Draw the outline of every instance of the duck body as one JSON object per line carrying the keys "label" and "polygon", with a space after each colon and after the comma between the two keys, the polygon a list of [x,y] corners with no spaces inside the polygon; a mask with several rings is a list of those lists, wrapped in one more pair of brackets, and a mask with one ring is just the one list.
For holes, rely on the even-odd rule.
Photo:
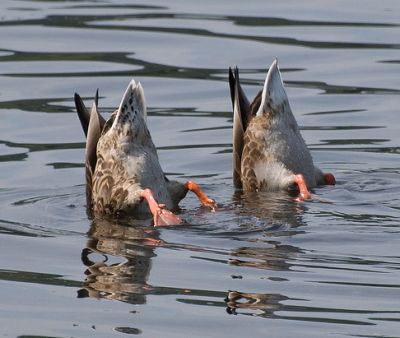
{"label": "duck body", "polygon": [[235,75],[230,68],[229,74],[232,104],[234,109],[233,148],[233,175],[235,187],[247,191],[259,191],[298,190],[303,198],[310,198],[309,190],[320,184],[332,183],[333,174],[324,174],[314,165],[312,157],[300,133],[298,125],[291,110],[287,96],[283,86],[277,62],[275,59],[268,72],[263,89],[250,105],[239,83],[238,68],[235,69]]}
{"label": "duck body", "polygon": [[132,79],[125,92],[119,107],[107,121],[100,115],[97,109],[97,95],[90,114],[85,107],[79,95],[75,93],[75,102],[78,114],[84,131],[87,137],[86,148],[86,191],[88,208],[95,217],[131,215],[141,219],[153,215],[155,225],[181,224],[180,218],[173,214],[170,210],[176,210],[180,201],[185,197],[188,190],[194,191],[199,197],[203,205],[214,206],[215,202],[207,197],[194,182],[189,181],[184,184],[176,181],[170,181],[165,175],[160,165],[156,149],[146,123],[147,112],[143,88],[140,83],[136,84]]}
{"label": "duck body", "polygon": [[[140,192],[143,186],[151,189],[154,197],[159,203],[164,204],[167,209],[174,210],[178,207],[177,202],[172,200],[168,187],[167,181],[159,163],[156,150],[146,126],[143,126],[140,132],[147,134],[142,142],[133,142],[134,136],[130,129],[122,127],[112,128],[102,135],[97,146],[97,161],[92,180],[93,187],[92,192],[93,209],[95,213],[113,214],[122,212],[128,214],[134,214],[138,216],[148,216],[150,212],[147,203],[141,198]],[[182,183],[180,184],[183,194],[182,198],[185,197],[187,191]]]}
{"label": "duck body", "polygon": [[309,188],[315,187],[316,183],[314,175],[314,166],[310,153],[305,151],[306,147],[296,125],[288,125],[279,118],[271,119],[265,116],[256,116],[251,121],[244,135],[244,145],[242,154],[241,169],[241,177],[243,189],[247,191],[253,191],[257,190],[272,191],[288,189],[294,182],[292,177],[295,172],[303,175]]}

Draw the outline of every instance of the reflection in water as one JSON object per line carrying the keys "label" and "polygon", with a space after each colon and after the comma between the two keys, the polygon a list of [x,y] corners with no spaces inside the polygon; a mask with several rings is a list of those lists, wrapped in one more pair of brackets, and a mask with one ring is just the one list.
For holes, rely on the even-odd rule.
{"label": "reflection in water", "polygon": [[302,251],[299,248],[288,245],[283,245],[278,241],[271,239],[281,236],[279,235],[290,236],[303,232],[299,228],[305,225],[301,217],[306,204],[297,202],[285,192],[254,192],[247,193],[242,196],[238,192],[234,197],[235,202],[240,208],[240,215],[244,217],[240,227],[247,226],[247,223],[254,225],[256,223],[268,225],[262,229],[264,236],[262,239],[259,235],[254,240],[250,240],[251,246],[243,246],[235,248],[231,252],[232,257],[228,262],[233,265],[252,267],[263,269],[282,271],[290,268],[289,260],[295,260],[295,256]]}
{"label": "reflection in water", "polygon": [[[306,207],[307,203],[299,203],[286,194],[278,194],[258,193],[243,195],[237,194],[234,198],[235,203],[240,207],[240,212],[244,219],[252,217],[265,224],[271,224],[263,232],[263,237],[259,232],[255,238],[240,238],[241,242],[249,243],[245,246],[240,246],[231,250],[228,263],[246,269],[260,269],[270,271],[280,271],[299,270],[292,267],[305,267],[302,262],[305,259],[322,264],[322,260],[326,264],[327,258],[312,258],[309,252],[299,247],[282,243],[278,240],[280,236],[293,236],[302,232],[299,228],[307,225],[302,219],[302,215]],[[280,293],[243,292],[236,290],[228,290],[225,299],[226,312],[231,315],[253,316],[270,319],[285,319],[309,322],[345,324],[352,325],[376,325],[367,320],[360,320],[356,315],[386,314],[387,311],[350,309],[346,308],[333,308],[321,306],[310,306],[304,305],[312,299],[298,298],[292,298]],[[271,276],[266,279],[276,282],[291,283],[289,279]],[[245,278],[252,274],[244,272],[243,275],[232,275],[232,278]],[[354,264],[350,260],[348,264]],[[344,270],[350,267],[343,267]]]}
{"label": "reflection in water", "polygon": [[279,294],[270,294],[250,293],[246,293],[235,291],[229,291],[225,300],[227,307],[227,312],[234,315],[238,314],[238,310],[248,310],[251,312],[243,312],[249,315],[255,315],[270,318],[274,318],[274,312],[281,310],[284,306],[279,302],[290,299],[286,297]]}
{"label": "reflection in water", "polygon": [[301,249],[288,245],[280,245],[278,244],[272,247],[240,247],[232,251],[231,256],[235,257],[229,260],[229,264],[240,266],[252,267],[277,271],[289,270],[292,265],[288,261],[290,258],[294,260],[296,254],[300,253]]}
{"label": "reflection in water", "polygon": [[[242,217],[243,223],[240,225],[243,226],[247,223],[254,223],[254,221],[268,225],[267,232],[273,232],[274,236],[279,236],[279,228],[285,231],[285,236],[288,235],[287,230],[298,228],[305,225],[302,220],[301,216],[306,209],[306,203],[302,202],[298,202],[288,194],[284,192],[251,192],[243,194],[238,191],[233,197],[233,201],[236,206],[238,215]],[[294,234],[299,232],[299,230],[294,230],[290,233]]]}
{"label": "reflection in water", "polygon": [[85,272],[86,277],[83,283],[84,287],[78,291],[78,298],[89,297],[116,300],[136,305],[146,303],[146,295],[150,294],[161,295],[179,295],[185,298],[176,298],[178,302],[190,303],[194,304],[198,302],[197,298],[211,297],[219,299],[218,306],[223,307],[223,300],[225,293],[211,290],[155,286],[149,285],[148,281],[151,269],[151,259],[155,257],[154,248],[158,246],[191,250],[198,252],[208,250],[197,246],[181,244],[170,244],[158,238],[158,231],[153,228],[145,227],[141,224],[122,224],[114,223],[104,220],[94,220],[88,234],[87,247],[82,250],[82,262],[87,268]]}
{"label": "reflection in water", "polygon": [[[87,247],[82,250],[82,262],[86,266],[84,288],[78,291],[78,297],[88,297],[109,299],[121,301],[133,304],[146,304],[146,294],[181,295],[176,300],[183,303],[221,307],[228,307],[228,312],[232,314],[238,309],[261,310],[264,315],[270,317],[281,306],[279,302],[288,298],[282,295],[270,294],[243,293],[230,291],[224,303],[225,293],[211,290],[196,290],[188,288],[183,289],[153,286],[148,284],[151,267],[151,259],[155,257],[154,248],[159,245],[170,248],[193,251],[199,253],[225,255],[224,250],[206,248],[187,244],[167,243],[159,239],[157,230],[140,224],[127,224],[112,222],[105,220],[94,220],[88,233]],[[290,197],[284,195],[273,198],[267,198],[266,194],[256,194],[252,196],[235,197],[235,202],[241,205],[239,209],[232,210],[233,216],[239,213],[244,220],[250,218],[259,218],[261,223],[265,221],[273,226],[266,229],[265,233],[271,232],[278,235],[283,227],[296,228],[302,226],[301,217],[301,206],[292,201]],[[301,253],[301,249],[288,245],[282,245],[278,240],[260,240],[260,232],[257,231],[256,241],[245,240],[249,245],[241,246],[231,250],[230,257],[225,262],[231,265],[278,271],[290,270],[291,265],[288,261],[295,261],[295,256]],[[286,203],[281,203],[282,199],[286,199]],[[240,236],[240,231],[235,234]]]}
{"label": "reflection in water", "polygon": [[[344,308],[336,308],[303,306],[282,304],[283,302],[298,301],[309,301],[302,299],[294,299],[278,294],[247,293],[235,291],[229,291],[225,300],[227,306],[226,310],[228,314],[254,316],[272,319],[289,319],[298,321],[326,323],[348,324],[351,325],[375,325],[367,321],[352,319],[350,315],[359,314],[369,314],[388,313],[385,311],[375,311],[351,310]],[[344,318],[335,318],[338,314],[342,314]],[[288,315],[283,314],[288,312]]]}
{"label": "reflection in water", "polygon": [[[241,192],[237,192],[234,198],[235,203],[240,206],[241,214],[247,217],[251,216],[256,218],[261,222],[265,222],[270,225],[263,231],[264,237],[271,238],[269,239],[260,240],[261,236],[257,236],[255,241],[248,241],[251,246],[241,246],[232,250],[230,254],[229,264],[244,267],[277,271],[286,271],[290,269],[292,265],[289,261],[296,262],[296,256],[303,252],[300,248],[289,245],[284,245],[271,237],[278,237],[283,231],[285,236],[294,235],[300,232],[297,228],[305,225],[301,218],[304,209],[304,205],[297,202],[285,192],[267,192],[247,193],[241,196]],[[225,299],[227,313],[235,315],[239,314],[243,314],[268,318],[276,318],[275,312],[282,310],[284,306],[281,302],[290,299],[284,295],[272,293],[257,293],[233,291],[228,291],[227,295]]]}
{"label": "reflection in water", "polygon": [[[88,233],[89,239],[87,243],[87,247],[82,250],[82,261],[87,268],[85,272],[87,276],[84,282],[85,288],[79,291],[78,296],[83,297],[107,298],[135,304],[143,304],[146,302],[145,295],[153,289],[147,283],[151,266],[151,258],[154,257],[153,246],[159,243],[156,231],[143,227],[138,227],[114,223],[104,220],[94,220]],[[123,260],[118,262],[111,262],[111,256],[119,258],[123,258]],[[100,256],[94,254],[99,252]],[[144,242],[149,245],[143,245]]]}
{"label": "reflection in water", "polygon": [[[87,246],[82,251],[82,262],[87,267],[84,287],[78,291],[78,297],[89,297],[116,300],[132,304],[146,304],[146,295],[172,295],[175,301],[184,304],[218,308],[225,311],[230,315],[254,316],[270,319],[283,319],[356,325],[372,325],[368,321],[349,318],[349,315],[372,313],[377,314],[381,311],[362,311],[339,308],[334,309],[316,306],[304,306],[309,299],[292,298],[280,293],[276,293],[229,290],[225,292],[212,290],[155,286],[148,284],[155,247],[160,245],[165,248],[185,250],[204,254],[208,257],[212,255],[226,255],[226,251],[222,249],[205,247],[188,244],[168,243],[160,239],[156,229],[138,224],[120,224],[102,220],[94,220],[88,234]],[[275,271],[289,271],[302,260],[299,256],[308,255],[302,248],[281,243],[278,239],[282,232],[286,232],[286,237],[299,234],[298,228],[305,225],[302,221],[303,206],[285,195],[268,198],[262,193],[257,196],[236,196],[235,201],[241,208],[231,210],[234,218],[238,212],[244,218],[259,218],[260,222],[266,222],[272,225],[261,231],[232,232],[232,236],[246,244],[229,250],[229,259],[224,261],[213,258],[198,257],[219,263],[224,263],[245,269]],[[129,333],[139,333],[140,329],[120,326],[117,331]],[[289,279],[269,276],[268,279],[275,282],[290,283]],[[242,279],[242,275],[231,275],[231,278]],[[340,314],[343,318],[333,318]]]}

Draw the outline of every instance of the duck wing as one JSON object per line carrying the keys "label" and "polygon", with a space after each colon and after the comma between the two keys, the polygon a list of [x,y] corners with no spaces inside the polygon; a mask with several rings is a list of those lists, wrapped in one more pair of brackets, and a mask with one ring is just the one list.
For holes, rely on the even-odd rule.
{"label": "duck wing", "polygon": [[243,148],[243,141],[244,133],[252,117],[252,111],[248,100],[244,92],[241,87],[239,80],[239,71],[236,66],[233,72],[231,68],[229,68],[229,80],[230,92],[233,109],[233,180],[235,188],[240,189],[242,188],[241,175],[241,163]]}
{"label": "duck wing", "polygon": [[88,210],[91,210],[92,196],[92,181],[93,175],[97,161],[97,144],[104,126],[106,123],[105,119],[100,115],[97,108],[98,104],[98,89],[96,93],[91,111],[87,109],[81,97],[78,93],[74,94],[75,107],[83,130],[87,139],[86,146],[85,164],[86,170],[86,194]]}
{"label": "duck wing", "polygon": [[96,165],[97,161],[97,143],[100,138],[102,129],[102,118],[98,112],[97,105],[95,100],[92,107],[90,114],[89,113],[90,118],[88,122],[87,130],[86,153],[85,157],[86,175],[86,193],[88,205],[89,206],[91,205],[92,197],[92,188],[93,180],[92,180]]}

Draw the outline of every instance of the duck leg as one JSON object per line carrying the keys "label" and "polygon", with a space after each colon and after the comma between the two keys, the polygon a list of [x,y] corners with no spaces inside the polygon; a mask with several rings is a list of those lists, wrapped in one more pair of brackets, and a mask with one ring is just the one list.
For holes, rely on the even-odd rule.
{"label": "duck leg", "polygon": [[144,189],[141,193],[141,197],[145,198],[149,206],[151,213],[153,214],[154,226],[160,226],[177,225],[182,223],[181,219],[170,211],[166,209],[164,204],[158,204],[153,195],[152,191],[149,189]]}
{"label": "duck leg", "polygon": [[303,175],[301,174],[296,174],[298,175],[294,175],[294,182],[297,184],[300,191],[300,195],[302,199],[306,200],[311,198],[311,194],[308,189]]}
{"label": "duck leg", "polygon": [[208,197],[202,190],[198,184],[193,181],[188,181],[185,183],[185,187],[189,190],[196,194],[196,195],[200,201],[203,206],[210,207],[212,211],[216,211],[217,204],[215,200]]}

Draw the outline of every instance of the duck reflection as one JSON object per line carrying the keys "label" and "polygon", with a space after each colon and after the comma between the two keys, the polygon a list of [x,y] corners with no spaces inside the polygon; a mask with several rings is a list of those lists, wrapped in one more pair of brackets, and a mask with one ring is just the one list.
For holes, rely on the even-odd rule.
{"label": "duck reflection", "polygon": [[[301,218],[304,211],[304,205],[292,199],[288,194],[282,193],[261,193],[249,193],[241,195],[238,192],[234,197],[234,202],[238,207],[240,217],[240,222],[239,226],[243,229],[250,228],[256,228],[258,230],[252,238],[246,238],[247,246],[241,246],[231,250],[229,263],[233,265],[251,267],[274,270],[289,270],[291,258],[301,253],[300,249],[294,246],[281,244],[279,240],[280,236],[292,236],[302,232],[301,227],[305,225]],[[256,223],[261,224],[257,227],[254,227]]]}
{"label": "duck reflection", "polygon": [[[289,299],[283,295],[277,294],[230,291],[216,291],[214,284],[205,289],[159,287],[148,284],[155,247],[161,245],[166,248],[192,251],[197,253],[196,257],[201,259],[203,251],[208,257],[215,255],[221,259],[212,261],[230,264],[233,270],[244,272],[251,268],[274,271],[288,271],[296,260],[296,256],[301,255],[302,250],[294,246],[282,244],[279,240],[280,236],[290,236],[300,232],[303,224],[301,217],[303,212],[302,205],[283,196],[267,198],[262,193],[255,196],[245,195],[237,198],[234,210],[230,209],[225,212],[235,217],[239,215],[240,221],[239,226],[235,225],[235,230],[229,232],[235,240],[230,243],[241,243],[237,247],[226,250],[213,247],[202,247],[186,243],[166,243],[159,238],[159,229],[142,224],[130,224],[100,220],[94,220],[88,233],[88,240],[86,246],[82,251],[82,262],[86,267],[84,285],[78,293],[78,297],[90,297],[116,300],[134,304],[146,304],[146,295],[176,295],[176,301],[184,303],[225,308],[231,314],[259,315],[270,318],[274,316],[274,312],[282,308],[282,301]],[[254,229],[255,219],[266,223],[261,227]],[[241,278],[238,273],[231,278]],[[224,230],[224,236],[228,233]]]}
{"label": "duck reflection", "polygon": [[[302,219],[306,206],[286,193],[275,193],[261,192],[244,194],[237,192],[232,199],[237,206],[241,217],[240,227],[249,227],[257,222],[262,225],[262,232],[258,231],[255,235],[242,241],[247,245],[240,246],[231,250],[228,264],[241,267],[275,271],[289,271],[303,252],[301,248],[291,245],[284,244],[278,239],[302,233],[302,228],[305,224]],[[283,295],[275,293],[258,293],[234,291],[229,290],[226,296],[225,301],[227,314],[235,315],[239,314],[272,318],[278,317],[274,313],[289,308],[281,302],[290,299]],[[285,281],[285,278],[275,277],[268,278],[277,281]]]}
{"label": "duck reflection", "polygon": [[141,226],[136,226],[121,224],[104,220],[95,220],[92,224],[88,236],[87,247],[83,249],[81,257],[83,263],[87,268],[85,272],[86,276],[84,283],[84,288],[78,291],[78,297],[86,297],[103,298],[117,300],[134,304],[144,304],[146,301],[145,295],[152,291],[152,287],[147,283],[151,267],[151,258],[155,256],[153,248],[161,242],[158,237],[157,230]]}
{"label": "duck reflection", "polygon": [[274,246],[269,248],[261,247],[240,247],[232,250],[231,254],[232,258],[228,259],[228,263],[232,265],[242,266],[279,271],[289,270],[292,265],[289,261],[302,251],[296,247],[288,245],[281,245],[277,244]]}
{"label": "duck reflection", "polygon": [[[222,300],[226,293],[217,291],[196,289],[152,286],[148,282],[152,264],[152,258],[155,257],[154,248],[158,246],[195,251],[196,252],[207,251],[207,249],[193,245],[173,243],[168,243],[160,239],[156,228],[143,226],[143,224],[124,224],[102,220],[94,220],[91,226],[86,247],[82,250],[81,259],[83,263],[87,268],[85,272],[86,277],[83,283],[83,287],[78,292],[78,298],[90,297],[115,300],[137,305],[146,303],[147,294],[164,295],[178,295],[186,297],[183,302],[196,302],[197,297],[204,297],[205,294],[220,300],[220,306],[224,306]],[[176,301],[181,301],[178,297]]]}
{"label": "duck reflection", "polygon": [[227,306],[226,311],[230,314],[237,315],[241,309],[242,310],[241,314],[254,315],[270,318],[275,317],[274,313],[281,310],[286,306],[280,303],[289,299],[288,297],[278,294],[245,293],[237,291],[229,291],[225,300]]}
{"label": "duck reflection", "polygon": [[[233,202],[235,205],[239,214],[243,216],[243,220],[247,220],[253,222],[255,218],[269,225],[267,231],[270,230],[274,231],[274,235],[278,235],[277,226],[281,226],[285,230],[293,229],[305,225],[302,219],[302,215],[306,209],[306,203],[298,201],[289,194],[285,192],[250,192],[244,193],[241,191],[236,191],[233,197]],[[284,235],[288,235],[287,231]]]}

